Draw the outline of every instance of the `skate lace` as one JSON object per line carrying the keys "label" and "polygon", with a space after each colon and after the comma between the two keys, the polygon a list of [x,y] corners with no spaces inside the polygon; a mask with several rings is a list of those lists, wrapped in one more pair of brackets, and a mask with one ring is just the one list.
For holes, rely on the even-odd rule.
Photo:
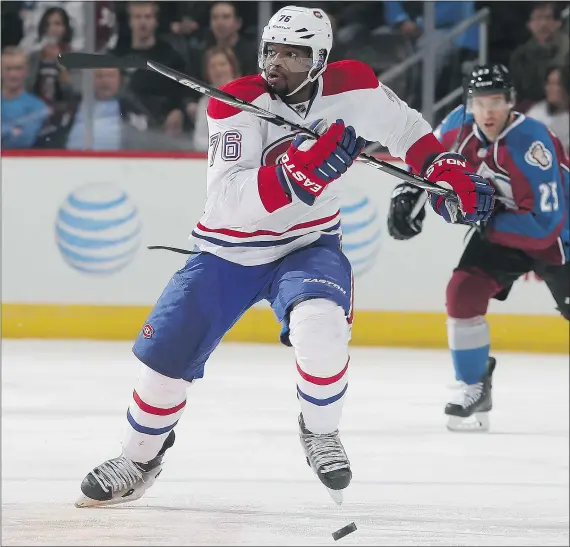
{"label": "skate lace", "polygon": [[143,474],[140,468],[134,462],[123,456],[109,460],[105,462],[93,470],[92,474],[101,487],[105,492],[131,488],[139,480],[143,480]]}
{"label": "skate lace", "polygon": [[338,432],[334,432],[329,434],[321,434],[303,433],[303,438],[307,449],[308,457],[317,469],[324,473],[345,468],[349,465],[348,459],[343,447],[338,437]]}
{"label": "skate lace", "polygon": [[462,384],[462,392],[454,403],[466,408],[470,406],[479,400],[482,394],[484,386],[482,382],[474,384]]}

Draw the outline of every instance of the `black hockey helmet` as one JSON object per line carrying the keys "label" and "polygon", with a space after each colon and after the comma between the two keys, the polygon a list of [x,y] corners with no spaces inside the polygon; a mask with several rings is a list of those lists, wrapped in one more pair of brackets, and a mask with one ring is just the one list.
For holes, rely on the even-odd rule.
{"label": "black hockey helmet", "polygon": [[487,64],[485,65],[476,65],[471,72],[467,79],[464,90],[466,99],[469,104],[470,97],[485,95],[501,93],[505,95],[506,101],[513,106],[516,102],[515,91],[508,69],[503,64]]}

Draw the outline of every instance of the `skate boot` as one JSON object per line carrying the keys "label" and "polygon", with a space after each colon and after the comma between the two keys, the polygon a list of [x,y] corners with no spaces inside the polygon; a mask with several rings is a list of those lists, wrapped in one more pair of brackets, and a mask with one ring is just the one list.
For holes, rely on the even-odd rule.
{"label": "skate boot", "polygon": [[445,408],[445,414],[449,417],[447,427],[450,431],[461,432],[475,432],[488,431],[490,426],[489,419],[489,413],[492,409],[492,377],[496,364],[496,359],[489,357],[487,363],[487,371],[478,383],[470,385],[462,383],[462,391],[457,400],[447,404]]}
{"label": "skate boot", "polygon": [[339,437],[338,430],[327,434],[314,434],[306,429],[302,414],[299,414],[299,430],[300,440],[305,453],[307,462],[327,489],[335,502],[340,505],[343,499],[342,492],[350,483],[352,475],[348,458]]}
{"label": "skate boot", "polygon": [[82,496],[76,501],[75,506],[79,508],[104,506],[133,501],[139,499],[154,482],[162,470],[162,461],[165,451],[173,446],[175,438],[173,429],[166,439],[160,451],[155,458],[146,463],[136,463],[123,455],[106,461],[94,469],[83,479],[81,486]]}

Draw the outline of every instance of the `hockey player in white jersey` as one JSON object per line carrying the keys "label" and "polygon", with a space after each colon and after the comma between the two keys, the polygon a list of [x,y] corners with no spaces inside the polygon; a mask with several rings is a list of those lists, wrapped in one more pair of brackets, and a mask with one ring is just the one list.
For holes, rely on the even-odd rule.
{"label": "hockey player in white jersey", "polygon": [[174,444],[174,429],[184,409],[188,387],[203,377],[205,363],[224,335],[249,307],[262,300],[269,301],[282,327],[281,342],[294,348],[297,373],[297,396],[300,406],[299,435],[307,462],[338,503],[352,476],[349,460],[339,437],[338,427],[348,385],[349,343],[353,313],[353,272],[340,246],[341,224],[338,195],[343,176],[367,142],[378,141],[433,182],[455,190],[460,204],[449,203],[450,221],[476,222],[487,218],[493,206],[493,189],[485,180],[469,171],[466,163],[449,157],[423,118],[380,83],[369,65],[350,60],[326,64],[333,40],[330,21],[321,9],[287,6],[275,14],[264,29],[259,50],[260,75],[243,77],[225,86],[224,91],[280,115],[316,129],[322,136],[317,140],[309,139],[211,98],[208,108],[209,146],[206,205],[203,216],[192,233],[197,251],[168,283],[136,340],[132,352],[143,363],[127,414],[127,428],[122,441],[122,454],[97,466],[83,479],[78,507],[98,506],[137,500],[161,473],[163,453]]}

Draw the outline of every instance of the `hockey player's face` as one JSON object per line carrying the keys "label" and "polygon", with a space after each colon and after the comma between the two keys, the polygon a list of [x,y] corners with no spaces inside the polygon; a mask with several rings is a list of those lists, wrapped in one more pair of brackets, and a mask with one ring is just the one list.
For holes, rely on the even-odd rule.
{"label": "hockey player's face", "polygon": [[494,95],[476,96],[471,99],[470,107],[477,125],[489,140],[493,141],[505,127],[512,105],[507,102],[504,94],[492,94]]}
{"label": "hockey player's face", "polygon": [[265,53],[265,74],[269,85],[277,96],[283,97],[298,87],[306,78],[312,64],[311,53],[309,48],[279,44],[268,44]]}

